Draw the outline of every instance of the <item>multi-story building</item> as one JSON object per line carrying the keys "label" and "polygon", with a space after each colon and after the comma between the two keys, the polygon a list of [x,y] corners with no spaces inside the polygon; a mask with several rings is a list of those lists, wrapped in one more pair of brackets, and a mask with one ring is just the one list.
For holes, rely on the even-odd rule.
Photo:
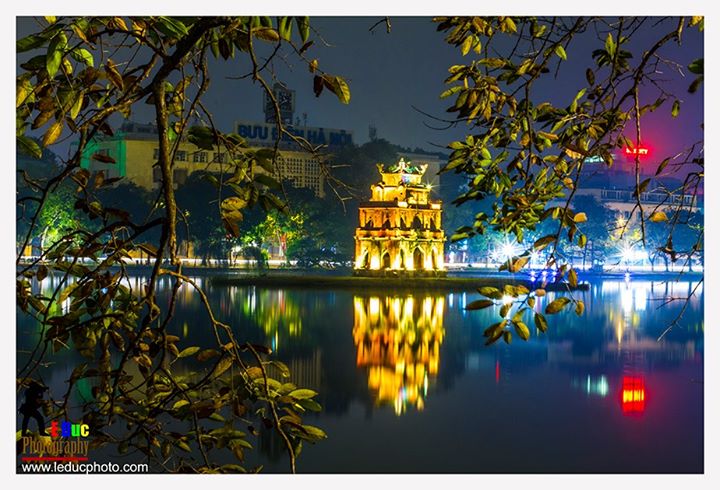
{"label": "multi-story building", "polygon": [[[158,161],[159,149],[156,126],[152,124],[141,124],[129,122],[122,125],[114,136],[100,138],[88,144],[87,151],[84,153],[81,166],[95,170],[105,170],[106,178],[115,177],[122,177],[149,191],[158,188],[161,180],[160,168],[154,164]],[[218,149],[213,151],[201,149],[188,141],[180,141],[173,164],[173,179],[177,187],[183,185],[189,175],[196,171],[201,170],[217,173],[232,173],[233,169],[227,152]],[[310,188],[320,197],[325,196],[324,179],[318,159],[310,153],[285,149],[279,153],[274,177],[280,180],[288,179],[298,187]],[[92,158],[97,153],[107,154],[116,161],[112,164],[104,163]]]}
{"label": "multi-story building", "polygon": [[[601,157],[591,157],[585,160],[580,176],[580,183],[574,196],[590,196],[617,213],[619,220],[639,222],[635,192],[637,181],[635,171],[634,154],[627,150],[623,158],[613,154],[614,166],[608,167]],[[669,177],[655,177],[652,173],[646,174],[648,169],[654,170],[656,166],[642,161],[640,181],[652,178],[645,191],[640,194],[640,201],[647,219],[652,212],[682,209],[691,212],[702,211],[702,205],[703,190],[701,185],[696,194],[681,193],[682,181]],[[564,202],[558,199],[554,204]]]}
{"label": "multi-story building", "polygon": [[[639,215],[636,208],[637,200],[635,196],[636,180],[634,165],[627,162],[618,161],[613,167],[609,168],[600,160],[590,160],[585,163],[579,186],[574,195],[579,196],[593,196],[601,203],[617,213],[619,218],[623,220],[639,221]],[[665,211],[681,209],[694,213],[702,208],[702,194],[695,195],[679,192],[682,182],[673,178],[663,177],[653,178],[645,192],[640,193],[640,199],[646,219],[653,211]],[[641,175],[641,181],[652,175]]]}

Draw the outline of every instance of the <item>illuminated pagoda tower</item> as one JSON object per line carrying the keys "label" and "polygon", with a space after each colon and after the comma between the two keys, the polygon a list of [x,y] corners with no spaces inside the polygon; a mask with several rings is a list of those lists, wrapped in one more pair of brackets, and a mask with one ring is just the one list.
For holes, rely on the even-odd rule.
{"label": "illuminated pagoda tower", "polygon": [[428,165],[415,165],[402,159],[385,170],[383,164],[377,165],[382,181],[371,186],[372,195],[370,201],[361,203],[359,210],[359,225],[355,234],[355,274],[377,276],[392,275],[440,276],[446,273],[444,265],[444,248],[445,236],[441,226],[441,201],[430,201],[430,185],[421,182]]}

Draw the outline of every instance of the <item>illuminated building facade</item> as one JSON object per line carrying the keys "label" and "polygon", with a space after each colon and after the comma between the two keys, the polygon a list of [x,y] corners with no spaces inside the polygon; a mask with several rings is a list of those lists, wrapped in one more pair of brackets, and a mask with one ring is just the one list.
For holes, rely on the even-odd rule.
{"label": "illuminated building facade", "polygon": [[438,374],[440,349],[445,333],[443,328],[444,296],[416,298],[411,296],[403,297],[365,297],[355,296],[354,301],[354,319],[353,336],[357,351],[357,366],[368,368],[368,386],[378,404],[392,404],[397,415],[404,413],[410,405],[419,410],[424,408],[430,381],[435,379]]}
{"label": "illuminated building facade", "polygon": [[[156,125],[150,124],[142,124],[126,122],[114,136],[97,138],[89,143],[82,157],[81,166],[94,171],[104,170],[106,178],[121,177],[149,191],[159,189],[161,178],[160,168],[154,164],[158,161],[159,149]],[[216,173],[234,174],[234,168],[230,162],[230,155],[223,149],[217,148],[213,151],[201,149],[191,142],[183,140],[179,143],[172,166],[173,170],[173,180],[176,186],[182,186],[191,173],[200,170]],[[289,179],[294,186],[312,189],[317,196],[325,197],[325,183],[318,159],[310,153],[284,149],[279,152],[274,177],[280,180]],[[110,164],[91,159],[96,153],[102,153],[114,159],[116,163]],[[252,150],[259,148],[249,141]]]}
{"label": "illuminated building facade", "polygon": [[429,195],[432,186],[421,182],[428,165],[415,165],[402,159],[386,170],[383,164],[377,164],[382,180],[371,187],[372,194],[370,201],[361,203],[359,210],[359,225],[355,234],[355,273],[359,275],[378,275],[397,274],[437,276],[445,274],[444,257],[444,243],[446,239],[441,224],[441,201],[432,201]]}

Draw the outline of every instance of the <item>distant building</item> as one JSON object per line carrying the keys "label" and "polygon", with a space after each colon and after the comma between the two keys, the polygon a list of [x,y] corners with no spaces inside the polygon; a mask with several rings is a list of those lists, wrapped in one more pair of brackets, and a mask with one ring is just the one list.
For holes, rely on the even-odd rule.
{"label": "distant building", "polygon": [[429,200],[430,186],[422,183],[422,178],[427,169],[427,165],[415,165],[402,159],[386,170],[382,164],[377,164],[382,180],[371,187],[372,193],[370,201],[361,203],[359,209],[359,225],[355,234],[355,273],[362,275],[391,274],[435,275],[444,273],[444,247],[445,237],[441,224],[441,202]]}
{"label": "distant building", "polygon": [[[122,177],[147,190],[159,188],[161,177],[160,168],[154,164],[158,161],[159,149],[156,125],[152,124],[143,124],[127,122],[111,137],[101,137],[89,143],[82,157],[81,166],[95,170],[105,170],[106,178]],[[189,175],[198,170],[202,170],[217,173],[233,173],[227,152],[221,150],[211,151],[201,149],[187,141],[180,141],[173,165],[173,179],[177,187],[183,185]],[[317,196],[325,196],[324,179],[318,160],[312,155],[302,151],[282,150],[278,157],[275,177],[281,180],[288,179],[296,186],[312,189]],[[105,154],[113,158],[116,163],[112,164],[102,163],[91,157],[98,153]]]}
{"label": "distant building", "polygon": [[[601,203],[619,214],[619,218],[626,220],[630,219],[632,214],[632,222],[639,221],[639,215],[636,209],[633,213],[637,200],[634,194],[636,186],[636,177],[633,164],[626,159],[615,158],[615,164],[611,167],[607,167],[601,158],[596,157],[585,161],[578,188],[574,196],[593,196]],[[683,209],[692,212],[702,211],[702,191],[696,195],[674,193],[670,196],[670,191],[675,191],[682,186],[682,181],[666,177],[653,178],[646,191],[640,194],[640,198],[646,218],[654,211],[667,211],[672,208],[676,209],[682,204]],[[640,179],[643,180],[649,176],[642,175]],[[644,168],[650,164],[643,163]]]}
{"label": "distant building", "polygon": [[[313,146],[325,145],[331,149],[336,149],[353,144],[353,132],[345,129],[318,127],[302,125],[294,125],[286,124],[285,129],[294,136],[304,139]],[[264,123],[253,121],[245,121],[241,120],[235,122],[235,132],[246,140],[251,147],[274,147],[279,135],[278,128],[275,123]],[[283,134],[279,145],[281,149],[297,148],[297,144],[288,134]]]}
{"label": "distant building", "polygon": [[[323,145],[331,149],[335,149],[353,144],[353,132],[343,129],[307,126],[307,114],[303,114],[303,123],[299,119],[295,120],[295,91],[290,89],[279,83],[275,83],[272,88],[273,98],[265,93],[263,109],[265,116],[265,123],[254,121],[235,121],[235,132],[246,140],[251,147],[274,147],[278,141],[279,131],[276,122],[279,113],[284,129],[292,135],[303,139],[315,147]],[[278,148],[296,150],[297,144],[289,135],[283,134]]]}

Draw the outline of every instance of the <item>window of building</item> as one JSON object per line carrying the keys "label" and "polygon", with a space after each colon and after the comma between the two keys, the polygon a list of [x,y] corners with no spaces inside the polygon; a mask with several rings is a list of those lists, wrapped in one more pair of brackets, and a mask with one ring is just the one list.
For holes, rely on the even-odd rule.
{"label": "window of building", "polygon": [[153,159],[155,160],[159,160],[159,148],[155,148],[153,154]]}
{"label": "window of building", "polygon": [[202,151],[198,151],[193,154],[193,162],[198,163],[203,163],[207,162],[207,152]]}
{"label": "window of building", "polygon": [[161,170],[158,166],[154,166],[156,167],[153,167],[153,183],[156,183],[161,181],[162,179],[162,175]]}
{"label": "window of building", "polygon": [[214,152],[213,162],[218,163],[225,163],[226,161],[226,153],[216,152],[215,154]]}
{"label": "window of building", "polygon": [[174,169],[173,174],[173,178],[174,182],[178,185],[182,185],[185,184],[188,174],[188,170],[186,169]]}
{"label": "window of building", "polygon": [[187,152],[183,150],[178,150],[176,153],[176,161],[187,161]]}

